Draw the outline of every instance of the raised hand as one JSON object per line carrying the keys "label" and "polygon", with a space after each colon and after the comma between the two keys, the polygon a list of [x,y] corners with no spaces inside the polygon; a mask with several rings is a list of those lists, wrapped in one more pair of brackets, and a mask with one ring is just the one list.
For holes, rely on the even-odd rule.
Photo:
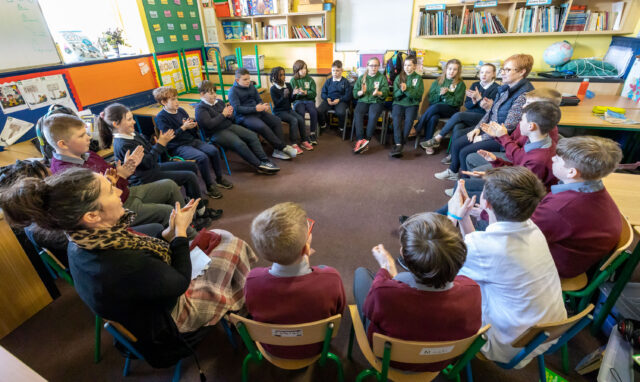
{"label": "raised hand", "polygon": [[448,210],[449,214],[453,215],[452,218],[459,220],[458,218],[463,219],[469,216],[470,213],[475,204],[476,199],[475,195],[470,199],[465,188],[465,180],[459,180],[456,190],[451,198],[448,203]]}
{"label": "raised hand", "polygon": [[115,168],[108,168],[103,174],[110,182],[111,184],[115,186],[118,180],[118,176]]}
{"label": "raised hand", "polygon": [[493,137],[500,137],[504,135],[508,134],[508,132],[505,126],[497,123],[498,122],[493,121],[488,124],[482,124],[482,130],[487,134]]}
{"label": "raised hand", "polygon": [[384,247],[382,243],[372,248],[372,254],[380,266],[380,267],[388,270],[393,278],[397,273],[396,267],[395,266],[395,262],[393,258],[388,251]]}
{"label": "raised hand", "polygon": [[164,132],[160,131],[160,135],[157,139],[157,141],[160,145],[165,146],[175,137],[175,133],[173,129],[168,129],[168,130]]}
{"label": "raised hand", "polygon": [[197,125],[197,123],[191,119],[189,118],[187,119],[183,119],[183,124],[180,128],[184,131],[195,128]]}
{"label": "raised hand", "polygon": [[406,91],[407,87],[406,83],[401,83],[400,86],[401,91],[404,91],[402,92]]}
{"label": "raised hand", "polygon": [[489,152],[485,150],[478,150],[477,153],[481,156],[487,161],[490,162],[495,161],[497,158],[497,156],[491,152]]}

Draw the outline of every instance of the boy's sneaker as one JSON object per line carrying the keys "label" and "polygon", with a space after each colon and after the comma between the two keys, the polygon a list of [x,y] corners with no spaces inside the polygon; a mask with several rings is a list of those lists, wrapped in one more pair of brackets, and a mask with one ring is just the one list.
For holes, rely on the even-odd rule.
{"label": "boy's sneaker", "polygon": [[303,141],[301,144],[302,148],[303,148],[308,151],[310,151],[314,150],[313,146],[308,142],[307,141]]}
{"label": "boy's sneaker", "polygon": [[227,180],[221,177],[220,178],[216,180],[216,185],[224,189],[231,189],[233,188],[233,184]]}
{"label": "boy's sneaker", "polygon": [[264,161],[259,164],[258,168],[258,172],[266,174],[273,174],[279,171],[281,169],[272,163],[267,161]]}
{"label": "boy's sneaker", "polygon": [[317,139],[316,133],[311,133],[310,132],[309,141],[312,145],[316,145],[318,144]]}
{"label": "boy's sneaker", "polygon": [[210,209],[208,207],[205,213],[207,217],[213,221],[218,219],[222,216],[223,212],[223,210],[221,209]]}
{"label": "boy's sneaker", "polygon": [[287,155],[289,155],[289,157],[294,158],[297,156],[297,150],[291,146],[289,145],[288,145],[284,147],[282,151]]}
{"label": "boy's sneaker", "polygon": [[215,185],[211,184],[207,189],[207,194],[210,198],[217,199],[221,198],[222,196],[222,194]]}
{"label": "boy's sneaker", "polygon": [[446,155],[441,161],[441,163],[447,165],[451,164],[451,159],[452,161],[451,154]]}
{"label": "boy's sneaker", "polygon": [[299,155],[303,154],[305,152],[296,144],[292,145],[292,147],[296,150],[296,154]]}
{"label": "boy's sneaker", "polygon": [[354,153],[359,154],[357,153],[361,153],[366,150],[369,143],[369,140],[363,139],[359,141],[358,141],[354,150]]}
{"label": "boy's sneaker", "polygon": [[402,154],[403,148],[401,144],[395,144],[392,149],[389,155],[395,158],[402,157]]}
{"label": "boy's sneaker", "polygon": [[449,188],[444,190],[445,195],[449,196],[447,197],[452,197],[454,193],[454,188]]}
{"label": "boy's sneaker", "polygon": [[290,160],[291,158],[292,157],[282,151],[274,149],[272,155],[272,157],[279,159],[286,160]]}
{"label": "boy's sneaker", "polygon": [[434,138],[429,139],[429,140],[421,142],[420,145],[423,149],[431,148],[435,148],[434,149],[439,147],[441,142]]}
{"label": "boy's sneaker", "polygon": [[441,172],[439,172],[433,175],[438,179],[445,180],[450,180],[457,181],[459,178],[458,174],[447,168],[447,169]]}

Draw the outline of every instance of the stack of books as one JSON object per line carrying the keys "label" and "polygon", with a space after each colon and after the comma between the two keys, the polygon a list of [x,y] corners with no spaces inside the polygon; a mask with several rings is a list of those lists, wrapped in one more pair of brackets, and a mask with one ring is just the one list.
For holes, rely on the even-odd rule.
{"label": "stack of books", "polygon": [[586,5],[572,5],[569,12],[564,30],[565,31],[584,31],[587,23],[588,16],[586,10]]}
{"label": "stack of books", "polygon": [[498,16],[494,13],[482,11],[471,11],[467,8],[464,15],[462,25],[462,34],[489,34],[506,33],[507,31]]}
{"label": "stack of books", "polygon": [[585,31],[601,31],[610,29],[610,12],[606,11],[602,11],[598,12],[587,11],[587,20],[585,24]]}
{"label": "stack of books", "polygon": [[278,0],[228,0],[229,6],[232,11],[233,16],[239,17],[242,16],[250,16],[272,14],[278,14]]}
{"label": "stack of books", "polygon": [[324,38],[324,35],[322,26],[312,26],[299,25],[293,26],[291,28],[293,38],[300,39],[317,39]]}
{"label": "stack of books", "polygon": [[451,10],[433,12],[431,13],[421,10],[418,34],[422,36],[441,35],[451,35],[459,33],[461,22],[460,16],[451,14]]}
{"label": "stack of books", "polygon": [[255,39],[260,40],[264,40],[287,39],[288,37],[287,28],[287,24],[277,25],[271,25],[263,26],[263,22],[255,22]]}
{"label": "stack of books", "polygon": [[568,2],[557,6],[542,7],[542,6],[525,7],[517,9],[515,16],[509,26],[509,30],[514,33],[557,32],[567,30],[564,25],[564,21],[568,6]]}

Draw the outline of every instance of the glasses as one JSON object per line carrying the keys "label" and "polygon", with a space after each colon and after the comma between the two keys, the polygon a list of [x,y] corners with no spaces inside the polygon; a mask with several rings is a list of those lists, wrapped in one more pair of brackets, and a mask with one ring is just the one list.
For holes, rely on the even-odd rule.
{"label": "glasses", "polygon": [[502,68],[501,67],[500,72],[504,73],[508,73],[507,74],[513,71],[519,70],[515,68]]}
{"label": "glasses", "polygon": [[378,67],[381,65],[375,64],[369,64],[368,67]]}

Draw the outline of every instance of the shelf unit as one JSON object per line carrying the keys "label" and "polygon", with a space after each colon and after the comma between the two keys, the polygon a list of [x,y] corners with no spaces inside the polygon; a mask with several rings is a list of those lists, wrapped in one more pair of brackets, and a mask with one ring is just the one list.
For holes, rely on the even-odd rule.
{"label": "shelf unit", "polygon": [[[639,5],[638,1],[628,0],[593,1],[589,0],[553,0],[547,5],[540,5],[537,9],[542,9],[555,6],[557,11],[562,4],[566,4],[566,9],[561,20],[558,20],[563,27],[563,31],[545,32],[512,32],[517,29],[519,19],[518,14],[521,8],[528,8],[535,9],[534,6],[526,6],[527,0],[499,0],[495,2],[484,2],[497,4],[487,7],[476,7],[477,2],[469,2],[449,1],[444,3],[444,9],[432,9],[439,5],[443,5],[442,1],[422,1],[419,7],[419,12],[417,19],[415,34],[418,39],[485,38],[529,37],[552,36],[601,35],[620,35],[632,33],[638,16]],[[570,8],[576,6],[586,6],[586,11],[597,12],[609,11],[609,30],[564,31]],[[471,15],[473,11],[479,12],[490,13],[500,20],[507,33],[469,33],[465,25],[465,14]],[[425,14],[435,14],[439,12],[443,12],[459,19],[459,23],[454,30],[458,33],[444,34],[420,34],[425,29],[422,21]],[[619,28],[615,30],[612,29],[615,19],[612,8],[614,4],[623,4],[623,8]],[[485,20],[481,24],[486,25]]]}

